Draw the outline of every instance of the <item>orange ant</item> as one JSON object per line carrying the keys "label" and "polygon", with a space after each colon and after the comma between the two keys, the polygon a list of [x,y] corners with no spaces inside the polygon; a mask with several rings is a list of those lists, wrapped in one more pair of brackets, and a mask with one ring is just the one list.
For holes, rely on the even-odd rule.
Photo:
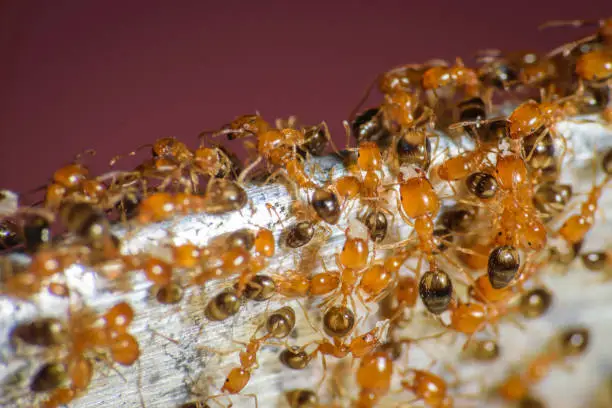
{"label": "orange ant", "polygon": [[546,231],[537,214],[533,201],[533,189],[529,180],[528,171],[524,161],[521,157],[515,154],[498,154],[495,170],[496,185],[501,193],[497,199],[499,209],[494,221],[494,244],[500,246],[510,246],[516,248],[535,250],[542,249],[546,242]]}
{"label": "orange ant", "polygon": [[[315,275],[310,279],[310,293],[314,296],[332,294],[323,301],[324,306],[332,302],[339,296],[343,297],[342,305],[346,305],[347,300],[350,296],[353,308],[356,309],[352,295],[359,282],[368,261],[369,251],[367,240],[350,234],[350,227],[345,232],[345,243],[340,253],[336,257],[336,264],[340,270],[330,272],[326,271]],[[384,270],[377,269],[373,272],[380,272],[379,277],[384,275]],[[365,303],[359,292],[356,293],[364,305]]]}
{"label": "orange ant", "polygon": [[562,225],[558,232],[563,239],[570,244],[574,244],[583,240],[585,236],[592,227],[594,223],[596,213],[598,209],[598,203],[604,189],[612,176],[612,150],[608,150],[604,155],[602,165],[605,175],[604,179],[598,184],[594,184],[592,188],[588,193],[586,201],[581,206],[580,214],[575,214],[569,217]]}
{"label": "orange ant", "polygon": [[[129,304],[122,302],[110,308],[101,317],[84,308],[77,310],[69,309],[69,318],[64,330],[69,341],[67,355],[60,361],[62,373],[70,380],[70,387],[63,386],[54,388],[44,401],[43,406],[48,407],[56,407],[69,403],[87,388],[93,376],[94,367],[92,362],[94,358],[104,351],[109,353],[113,362],[127,366],[132,365],[140,356],[139,346],[136,340],[127,330],[133,319],[134,313]],[[93,356],[88,355],[94,352]]]}
{"label": "orange ant", "polygon": [[[446,274],[440,270],[440,276],[436,275],[438,271],[437,261],[435,256],[439,255],[458,268],[470,282],[472,278],[453,260],[441,251],[439,251],[439,239],[434,232],[434,219],[440,210],[440,200],[432,185],[423,172],[417,168],[407,177],[401,174],[399,178],[400,184],[397,205],[400,215],[405,222],[413,227],[417,237],[420,253],[416,268],[416,279],[420,279],[420,271],[423,258],[429,263],[430,273],[439,278]],[[404,246],[413,239],[409,238],[403,241],[387,246],[383,246],[383,249],[392,249]],[[447,275],[443,280],[450,284],[450,280]],[[441,312],[439,308],[436,313]]]}
{"label": "orange ant", "polygon": [[[223,150],[217,147],[209,148],[201,145],[193,152],[182,142],[173,137],[159,138],[152,144],[145,144],[127,155],[131,156],[135,155],[137,151],[145,147],[151,147],[152,158],[139,165],[136,170],[142,177],[162,178],[162,184],[157,188],[163,191],[170,183],[177,181],[185,188],[185,192],[192,193],[196,191],[199,184],[199,175],[208,176],[211,180],[206,190],[208,190],[216,177],[224,177],[232,171],[232,161]],[[110,165],[114,165],[121,156],[116,156],[111,160]],[[183,170],[188,170],[189,179],[183,177]]]}
{"label": "orange ant", "polygon": [[[292,309],[287,306],[273,313],[267,320],[266,324],[268,329],[267,333],[259,337],[255,337],[257,333],[262,326],[258,327],[248,343],[244,344],[245,349],[239,353],[240,366],[231,369],[221,389],[222,394],[218,395],[222,397],[225,393],[232,394],[238,394],[246,387],[251,377],[252,371],[258,368],[257,355],[262,345],[267,342],[270,338],[279,338],[286,337],[294,327],[295,323],[295,315]],[[257,397],[253,394],[247,395],[255,398],[255,404],[257,407]],[[210,396],[208,400],[218,397],[219,396]]]}
{"label": "orange ant", "polygon": [[504,55],[498,50],[487,50],[480,53],[480,61],[484,62],[485,66],[479,72],[491,75],[497,73],[502,75],[496,80],[496,86],[501,84],[501,88],[505,90],[516,87],[516,85],[533,86],[545,84],[549,82],[557,76],[557,67],[549,56],[540,56],[533,52],[529,51],[515,52]]}
{"label": "orange ant", "polygon": [[384,351],[373,351],[363,356],[356,372],[356,382],[360,389],[358,399],[355,403],[357,407],[364,408],[370,408],[375,406],[381,398],[385,396],[390,390],[393,373],[393,362],[389,354]]}
{"label": "orange ant", "polygon": [[593,186],[588,195],[586,200],[581,206],[581,210],[579,214],[575,214],[569,217],[562,225],[558,232],[561,237],[570,244],[575,244],[583,240],[586,235],[593,225],[595,220],[594,218],[598,208],[598,201],[612,174],[606,174],[606,176],[601,183]]}
{"label": "orange ant", "polygon": [[143,199],[138,205],[138,220],[142,223],[147,223],[164,221],[172,217],[176,214],[186,214],[202,212],[214,214],[219,214],[239,210],[245,206],[248,201],[248,197],[246,193],[239,184],[225,180],[220,180],[213,183],[212,187],[205,196],[186,193],[177,193],[173,194],[166,192],[156,192]]}
{"label": "orange ant", "polygon": [[535,147],[549,134],[554,138],[559,137],[564,147],[563,153],[559,160],[561,164],[568,149],[566,140],[564,136],[558,135],[555,129],[556,124],[565,119],[576,111],[573,100],[581,98],[584,93],[584,88],[581,83],[574,94],[557,100],[548,101],[546,95],[542,95],[542,102],[539,103],[533,100],[529,100],[516,107],[508,117],[508,133],[511,149],[515,152],[519,153],[520,141],[530,139],[530,145],[534,146],[530,152],[526,152],[526,160],[529,161],[536,150]]}
{"label": "orange ant", "polygon": [[[447,159],[436,168],[436,175],[442,180],[448,182],[452,189],[454,190],[453,182],[465,179],[471,174],[490,164],[487,157],[491,151],[485,146],[478,143],[477,144],[476,148],[472,151],[463,152]],[[464,125],[462,123],[455,125]]]}
{"label": "orange ant", "polygon": [[[45,202],[45,207],[52,209],[57,209],[68,194],[83,188],[85,181],[89,179],[89,169],[80,163],[81,154],[78,154],[73,162],[56,170],[52,177],[52,182],[46,188]],[[101,186],[91,186],[86,190],[94,192]],[[89,150],[84,153],[95,155],[95,151]]]}
{"label": "orange ant", "polygon": [[361,99],[349,116],[351,121],[355,118],[356,114],[368,98],[375,85],[379,90],[383,95],[400,94],[410,94],[418,90],[420,86],[423,74],[431,67],[438,66],[447,66],[447,62],[440,60],[431,60],[423,64],[409,64],[397,67],[390,70],[377,76],[377,78],[369,85]]}
{"label": "orange ant", "polygon": [[568,358],[580,355],[584,353],[588,347],[589,343],[589,330],[582,328],[569,328],[559,334],[556,345],[554,344],[530,362],[525,370],[513,374],[506,378],[499,387],[497,391],[500,397],[508,401],[517,401],[522,399],[528,395],[530,387],[542,381],[551,371],[553,364],[558,363],[564,363]]}
{"label": "orange ant", "polygon": [[[295,189],[316,187],[317,183],[309,176],[304,167],[304,163],[297,150],[307,145],[311,138],[319,137],[319,132],[310,130],[307,138],[304,130],[293,128],[294,120],[289,121],[289,127],[284,127],[280,129],[274,129],[258,115],[244,115],[236,119],[227,128],[213,135],[227,134],[232,135],[239,135],[238,137],[248,137],[253,136],[257,138],[255,149],[258,155],[257,159],[248,165],[241,173],[237,179],[240,184],[246,179],[247,175],[265,159],[268,163],[277,169],[268,177],[268,180],[281,175],[291,182]],[[322,122],[319,126],[330,143],[334,146],[326,123]]]}
{"label": "orange ant", "polygon": [[463,87],[466,95],[471,97],[480,95],[481,84],[477,72],[473,69],[465,67],[461,58],[457,58],[455,65],[450,67],[438,66],[432,67],[423,73],[421,80],[422,89],[426,91],[433,91],[433,95],[436,95],[436,91],[449,86],[456,88]]}

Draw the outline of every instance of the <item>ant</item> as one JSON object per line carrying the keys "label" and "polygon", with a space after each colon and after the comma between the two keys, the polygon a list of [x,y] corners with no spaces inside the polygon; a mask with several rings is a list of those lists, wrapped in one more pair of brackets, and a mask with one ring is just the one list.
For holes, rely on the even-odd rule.
{"label": "ant", "polygon": [[[217,147],[209,148],[202,144],[193,152],[182,142],[173,137],[158,138],[153,144],[145,144],[127,155],[131,156],[135,155],[137,151],[145,147],[151,147],[152,158],[139,165],[136,170],[142,178],[161,178],[162,182],[157,189],[163,192],[170,183],[177,182],[184,187],[186,193],[195,193],[199,185],[199,175],[206,175],[211,179],[207,187],[207,192],[214,182],[215,177],[224,177],[230,173],[233,167],[231,160],[223,150]],[[115,156],[109,164],[113,166],[121,156]],[[188,173],[188,179],[182,175],[186,169]]]}
{"label": "ant", "polygon": [[248,196],[244,190],[239,184],[226,180],[220,180],[215,182],[205,196],[203,196],[187,193],[179,193],[173,194],[166,192],[156,192],[143,199],[138,205],[138,221],[142,223],[147,223],[164,221],[172,217],[175,213],[184,214],[203,212],[213,214],[220,214],[238,210],[244,207],[248,201]]}
{"label": "ant", "polygon": [[364,408],[374,407],[382,397],[384,397],[390,390],[393,373],[393,362],[391,356],[386,351],[372,351],[362,357],[356,372],[356,382],[360,389],[358,398],[355,405]]}
{"label": "ant", "polygon": [[440,90],[447,87],[458,88],[463,87],[465,94],[469,97],[479,96],[481,85],[478,74],[475,70],[465,66],[461,58],[457,58],[454,66],[434,66],[425,71],[421,79],[421,87],[425,92],[432,91],[434,98]]}
{"label": "ant", "polygon": [[[576,62],[575,71],[579,78],[594,87],[607,88],[611,88],[612,78],[612,51],[608,50],[595,50],[581,55]],[[606,118],[610,118],[610,106],[606,106],[602,115]]]}
{"label": "ant", "polygon": [[[436,255],[441,256],[455,266],[471,282],[471,277],[449,257],[442,251],[438,250],[440,243],[438,238],[434,232],[434,219],[440,210],[440,200],[432,185],[423,172],[417,170],[406,177],[400,174],[400,184],[398,202],[397,206],[401,217],[408,224],[413,226],[418,240],[419,257],[416,268],[417,281],[420,277],[420,289],[421,297],[425,304],[432,313],[437,314],[442,313],[444,308],[449,305],[452,283],[446,272],[439,270]],[[423,258],[428,262],[430,271],[421,278],[420,271]],[[412,238],[382,248],[391,249],[404,246],[413,239]]]}
{"label": "ant", "polygon": [[[127,331],[134,317],[133,309],[126,302],[120,302],[109,309],[100,317],[85,307],[78,309],[69,308],[69,318],[66,323],[50,320],[34,323],[14,329],[13,335],[23,341],[42,346],[55,345],[65,350],[60,359],[43,367],[37,374],[31,387],[33,391],[49,391],[44,401],[45,407],[55,407],[69,403],[88,387],[93,376],[94,367],[93,362],[98,356],[108,353],[112,362],[129,367],[139,358],[140,354],[137,340]],[[69,380],[69,386],[61,385]],[[58,339],[62,339],[62,345],[58,344]]]}
{"label": "ant", "polygon": [[374,86],[377,86],[379,91],[384,95],[399,94],[411,94],[419,89],[424,72],[433,66],[446,66],[447,62],[440,60],[431,60],[423,64],[409,64],[397,67],[390,70],[377,76],[377,78],[369,85],[361,99],[349,116],[350,120],[355,119],[356,114],[368,98]]}
{"label": "ant", "polygon": [[565,137],[557,134],[554,126],[575,112],[576,108],[573,100],[580,99],[584,93],[584,88],[581,83],[575,93],[566,97],[549,101],[545,94],[542,97],[542,101],[538,102],[531,100],[524,102],[514,109],[507,119],[508,123],[508,133],[510,140],[511,149],[517,153],[520,145],[519,141],[529,140],[529,145],[533,146],[531,151],[527,152],[526,160],[530,161],[532,156],[535,152],[535,148],[546,136],[550,134],[554,140],[559,137],[564,147],[563,153],[559,160],[561,164],[568,149]]}
{"label": "ant", "polygon": [[[248,165],[241,173],[238,178],[238,182],[242,183],[250,172],[260,164],[262,160],[266,160],[268,164],[277,169],[268,177],[268,181],[278,176],[283,176],[293,185],[297,198],[299,189],[317,187],[317,183],[309,176],[304,167],[304,163],[297,151],[308,144],[314,138],[320,138],[319,131],[308,130],[308,139],[304,130],[293,128],[294,120],[290,120],[287,126],[276,130],[257,114],[238,117],[224,129],[214,135],[226,134],[241,138],[253,136],[257,138],[255,149],[258,155],[257,159]],[[322,122],[319,127],[329,142],[334,146],[326,123]],[[281,125],[282,121],[277,123]]]}
{"label": "ant", "polygon": [[[336,257],[336,264],[339,270],[330,272],[326,271],[312,276],[310,283],[310,294],[317,296],[331,294],[323,302],[323,306],[333,302],[340,294],[343,298],[342,304],[346,305],[347,300],[350,296],[353,308],[356,309],[355,303],[352,294],[358,286],[368,262],[369,252],[367,240],[359,236],[354,236],[350,234],[351,229],[347,228],[345,235],[346,239],[343,247],[341,251]],[[376,269],[369,273],[378,273],[377,277],[381,278],[386,274],[383,268],[380,270]],[[356,293],[364,305],[365,303],[359,292]]]}
{"label": "ant", "polygon": [[612,176],[612,155],[609,150],[604,156],[602,164],[605,176],[601,183],[593,185],[587,196],[587,200],[581,205],[581,209],[579,214],[575,214],[569,217],[562,225],[558,232],[561,237],[569,244],[574,244],[583,240],[585,236],[592,227],[594,223],[594,218],[598,208],[598,203],[604,189]]}
{"label": "ant", "polygon": [[566,329],[559,334],[555,344],[548,348],[529,363],[526,368],[507,377],[497,390],[499,396],[508,401],[517,401],[522,399],[528,395],[530,387],[539,383],[551,372],[552,366],[556,363],[564,363],[568,358],[578,356],[584,354],[589,344],[589,330],[584,328],[575,327]]}
{"label": "ant", "polygon": [[538,86],[542,86],[549,83],[557,77],[557,67],[550,56],[541,56],[531,51],[524,51],[511,53],[504,55],[498,50],[485,50],[479,54],[479,60],[486,64],[480,69],[480,73],[487,79],[497,88],[504,90],[514,89],[519,85],[530,87]]}
{"label": "ant", "polygon": [[[244,344],[245,349],[239,353],[240,366],[231,369],[221,389],[222,395],[208,397],[208,400],[227,394],[238,394],[245,388],[249,381],[253,370],[258,368],[257,355],[262,345],[267,342],[270,338],[282,338],[288,336],[295,326],[295,312],[289,307],[284,307],[270,314],[265,324],[267,328],[267,333],[257,338],[257,333],[261,327],[257,328],[248,343]],[[247,395],[255,398],[255,404],[257,407],[257,397],[253,394]]]}

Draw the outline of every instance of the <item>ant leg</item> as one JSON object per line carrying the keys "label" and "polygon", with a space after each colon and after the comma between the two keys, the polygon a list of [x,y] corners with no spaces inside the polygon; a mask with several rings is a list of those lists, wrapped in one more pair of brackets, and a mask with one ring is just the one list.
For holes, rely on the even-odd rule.
{"label": "ant leg", "polygon": [[359,101],[356,107],[350,112],[349,116],[349,120],[353,120],[357,114],[358,110],[363,106],[370,95],[372,90],[376,84],[379,80],[380,76],[377,76],[370,84],[366,89],[363,95]]}
{"label": "ant leg", "polygon": [[267,184],[271,182],[274,178],[282,177],[293,191],[293,195],[295,199],[299,199],[299,188],[295,181],[291,179],[284,168],[275,170],[263,183]]}
{"label": "ant leg", "polygon": [[577,28],[587,25],[600,25],[602,21],[598,20],[582,20],[576,19],[578,20],[554,20],[548,21],[538,26],[538,30],[542,30],[550,28],[566,27],[570,27]]}
{"label": "ant leg", "polygon": [[475,280],[474,279],[470,274],[466,272],[464,268],[447,255],[443,253],[440,253],[440,257],[441,256],[448,262],[460,271],[460,272],[466,279],[465,283],[470,285],[474,285],[475,284]]}
{"label": "ant leg", "polygon": [[561,54],[566,57],[577,47],[582,44],[589,42],[597,38],[597,35],[591,35],[581,39],[562,45],[556,48],[549,52],[546,56],[548,58]]}
{"label": "ant leg", "polygon": [[138,366],[137,385],[139,397],[139,398],[142,408],[146,408],[146,405],[142,391],[142,374],[141,359],[138,359]]}
{"label": "ant leg", "polygon": [[332,147],[332,148],[337,155],[341,155],[340,151],[339,150],[335,144],[332,137],[328,127],[325,121],[324,121],[319,125],[323,127],[324,133],[329,142]]}
{"label": "ant leg", "polygon": [[273,213],[277,218],[283,229],[285,228],[283,221],[275,207],[268,203],[265,204],[265,205],[271,217]]}
{"label": "ant leg", "polygon": [[259,157],[245,168],[240,174],[238,178],[238,184],[243,184],[245,179],[249,172],[251,172],[256,166],[260,164],[264,157],[260,156]]}
{"label": "ant leg", "polygon": [[321,353],[321,357],[323,373],[322,377],[318,383],[316,389],[317,387],[317,394],[321,393],[320,392],[320,389],[322,386],[326,377],[327,373],[327,365],[325,355]]}
{"label": "ant leg", "polygon": [[[258,395],[250,393],[252,394],[243,394],[244,396],[254,398],[255,402],[255,408],[258,408],[258,401],[257,396]],[[231,404],[230,407],[232,406]]]}

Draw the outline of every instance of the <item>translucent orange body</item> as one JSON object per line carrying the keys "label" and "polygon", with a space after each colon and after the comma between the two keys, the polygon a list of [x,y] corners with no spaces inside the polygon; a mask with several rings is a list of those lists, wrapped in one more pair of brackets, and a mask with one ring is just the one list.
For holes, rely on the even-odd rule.
{"label": "translucent orange body", "polygon": [[180,162],[182,162],[192,159],[193,154],[186,145],[182,142],[173,137],[168,137],[162,138],[156,140],[153,145],[152,148],[153,155],[162,157],[167,156],[175,159]]}
{"label": "translucent orange body", "polygon": [[534,133],[546,124],[544,116],[538,103],[532,100],[523,103],[516,108],[515,109],[508,118],[509,126],[509,136],[513,139],[521,139]]}
{"label": "translucent orange body", "polygon": [[389,272],[381,265],[374,265],[364,271],[359,284],[359,288],[368,295],[367,301],[371,301],[383,293],[390,285],[395,276],[395,274]]}
{"label": "translucent orange body", "polygon": [[134,312],[132,308],[127,302],[121,302],[108,309],[104,316],[105,321],[108,328],[114,331],[121,332],[125,332],[133,320],[134,316]]}
{"label": "translucent orange body", "polygon": [[528,172],[524,161],[519,155],[505,155],[507,156],[498,155],[496,167],[496,177],[500,187],[505,190],[513,190],[525,184],[528,179]]}
{"label": "translucent orange body", "polygon": [[196,167],[201,171],[209,175],[213,176],[218,174],[223,168],[225,166],[218,148],[209,148],[201,146],[195,150],[194,155],[194,163]]}
{"label": "translucent orange body", "polygon": [[348,268],[344,268],[341,273],[341,293],[346,297],[350,296],[353,292],[359,280],[360,274],[357,270]]}
{"label": "translucent orange body", "polygon": [[287,160],[284,165],[287,172],[288,177],[297,184],[300,188],[313,188],[317,186],[311,179],[309,175],[305,171],[302,161],[297,158],[293,158]]}
{"label": "translucent orange body", "polygon": [[357,401],[354,401],[353,406],[355,408],[371,408],[375,406],[378,402],[380,398],[377,394],[366,389],[362,389],[359,393]]}
{"label": "translucent orange body", "polygon": [[533,85],[541,82],[556,75],[556,69],[554,64],[548,58],[542,58],[534,62],[527,64],[523,64],[519,74],[519,78],[521,82],[525,84],[529,84]]}
{"label": "translucent orange body", "polygon": [[414,177],[405,181],[400,184],[400,197],[402,208],[406,215],[410,218],[416,218],[425,215],[432,215],[438,212],[440,205],[439,199],[430,182],[424,177]]}
{"label": "translucent orange body", "polygon": [[587,81],[592,81],[597,82],[606,80],[612,77],[612,52],[604,50],[595,50],[581,55],[576,62],[575,73],[581,78]]}
{"label": "translucent orange body", "polygon": [[70,296],[70,292],[69,288],[65,284],[54,282],[50,282],[48,285],[48,289],[50,293],[56,296],[61,297],[66,297],[66,298]]}
{"label": "translucent orange body", "polygon": [[367,172],[363,178],[361,185],[361,190],[360,190],[362,198],[367,199],[378,198],[378,190],[381,183],[380,177],[374,172]]}
{"label": "translucent orange body", "polygon": [[416,97],[411,93],[403,92],[396,92],[386,95],[381,110],[387,122],[394,123],[403,128],[410,128],[414,126],[416,118],[414,114],[418,101]]}
{"label": "translucent orange body", "polygon": [[379,330],[380,329],[376,328],[362,335],[358,336],[353,339],[349,345],[349,349],[354,358],[361,358],[371,353],[376,347],[379,343],[379,337],[378,339]]}
{"label": "translucent orange body", "polygon": [[419,295],[418,290],[418,283],[416,279],[410,276],[404,276],[399,278],[397,286],[395,289],[395,296],[398,302],[408,307],[412,307],[415,306]]}
{"label": "translucent orange body", "polygon": [[81,190],[84,196],[92,201],[98,202],[104,195],[107,191],[106,186],[102,183],[96,180],[84,180],[81,185]]}
{"label": "translucent orange body", "polygon": [[111,343],[111,354],[114,361],[121,365],[130,366],[139,358],[140,352],[138,343],[132,335],[125,333],[123,333],[116,336]]}
{"label": "translucent orange body", "polygon": [[347,238],[339,256],[339,262],[342,267],[353,269],[362,269],[366,266],[369,254],[369,250],[367,242],[360,238],[353,238],[347,237]]}
{"label": "translucent orange body", "polygon": [[456,331],[467,334],[472,334],[483,329],[484,325],[487,320],[487,312],[485,306],[477,303],[461,303],[451,309],[451,319],[450,326]]}
{"label": "translucent orange body", "polygon": [[249,252],[243,248],[235,247],[227,250],[221,255],[222,263],[222,269],[224,273],[228,274],[239,273],[247,268],[251,256]]}
{"label": "translucent orange body", "polygon": [[361,189],[361,183],[356,177],[352,176],[342,176],[335,181],[335,188],[338,194],[341,198],[348,199],[353,199],[359,196]]}
{"label": "translucent orange body", "polygon": [[433,221],[429,215],[424,215],[417,218],[414,222],[414,229],[419,239],[419,249],[424,253],[429,255],[433,253],[436,247],[436,243],[434,239],[434,225]]}
{"label": "translucent orange body", "polygon": [[144,264],[143,268],[147,279],[156,284],[162,286],[167,285],[170,281],[172,277],[172,266],[166,262],[158,258],[150,257]]}
{"label": "translucent orange body", "polygon": [[234,131],[237,131],[238,137],[243,137],[243,133],[258,135],[266,131],[269,127],[269,125],[261,116],[257,115],[250,114],[248,115],[242,115],[236,118],[230,123],[229,128]]}
{"label": "translucent orange body", "polygon": [[437,407],[441,406],[447,397],[447,387],[446,383],[442,378],[424,370],[409,370],[413,377],[411,381],[402,381],[402,387],[414,393],[416,397],[420,399],[428,406],[433,407]]}
{"label": "translucent orange body", "polygon": [[47,250],[42,250],[35,255],[28,269],[32,272],[41,277],[50,277],[63,270],[69,264],[63,261],[62,256],[55,251]]}
{"label": "translucent orange body", "polygon": [[600,185],[594,186],[587,196],[587,200],[581,205],[581,210],[580,214],[574,214],[567,219],[559,230],[559,234],[568,242],[572,244],[582,241],[594,223],[595,214],[598,208],[598,201],[601,196],[602,190],[610,179],[607,177]]}
{"label": "translucent orange body", "polygon": [[266,257],[272,257],[275,252],[275,242],[274,237],[271,231],[266,229],[262,229],[257,232],[254,243],[255,250],[262,255]]}
{"label": "translucent orange body", "polygon": [[76,356],[71,358],[67,369],[67,373],[70,378],[72,382],[72,388],[79,391],[85,390],[89,385],[93,376],[93,367],[92,362],[87,359]]}
{"label": "translucent orange body", "polygon": [[443,180],[448,181],[454,181],[463,179],[470,175],[478,165],[483,160],[485,155],[484,151],[481,151],[477,151],[467,152],[457,156],[452,157],[444,161],[437,169],[438,176]]}
{"label": "translucent orange body", "polygon": [[332,356],[339,359],[347,356],[350,351],[348,346],[341,341],[335,336],[332,343],[327,340],[322,341],[317,348],[311,355],[310,358],[312,358],[318,353],[329,356]]}
{"label": "translucent orange body", "polygon": [[472,292],[472,297],[476,300],[484,303],[489,302],[494,302],[492,303],[503,301],[507,299],[513,295],[511,287],[507,287],[500,289],[496,289],[492,287],[489,277],[485,274],[480,276],[475,280],[473,294]]}
{"label": "translucent orange body", "polygon": [[71,164],[66,166],[62,167],[54,172],[53,177],[53,181],[58,184],[66,188],[70,189],[74,188],[78,186],[88,177],[89,173],[88,169],[82,165],[76,164]]}
{"label": "translucent orange body", "polygon": [[360,170],[369,172],[370,171],[378,171],[382,169],[382,157],[380,149],[376,143],[372,142],[361,142],[358,149],[358,153],[357,164]]}
{"label": "translucent orange body", "polygon": [[383,265],[386,271],[393,273],[397,273],[408,258],[408,254],[404,253],[397,253],[399,254],[391,255],[385,258]]}
{"label": "translucent orange body", "polygon": [[498,389],[498,394],[503,398],[509,401],[518,401],[524,398],[528,394],[529,390],[527,385],[522,379],[520,374],[513,374],[504,381]]}
{"label": "translucent orange body", "polygon": [[424,72],[421,82],[423,89],[430,90],[438,88],[452,84],[452,78],[448,68],[441,66],[436,66],[430,68]]}
{"label": "translucent orange body", "polygon": [[286,297],[304,297],[309,294],[311,287],[311,282],[307,277],[299,274],[294,271],[287,271],[282,278],[274,279],[278,293]]}
{"label": "translucent orange body", "polygon": [[200,255],[200,251],[198,247],[192,244],[183,244],[172,248],[173,256],[173,261],[176,267],[180,267],[187,268],[191,268],[195,267],[198,263]]}
{"label": "translucent orange body", "polygon": [[464,246],[468,249],[474,253],[459,253],[459,257],[465,265],[471,269],[478,271],[486,268],[488,261],[488,256],[490,252],[493,247],[492,243],[475,242],[470,245]]}
{"label": "translucent orange body", "polygon": [[393,367],[392,362],[387,353],[381,352],[374,352],[363,357],[357,370],[356,377],[357,384],[361,389],[365,389],[379,396],[385,395],[389,391],[393,372]]}
{"label": "translucent orange body", "polygon": [[196,195],[185,193],[178,192],[174,195],[173,199],[173,203],[176,211],[183,214],[194,213],[198,212],[203,211],[205,207],[205,203],[204,198]]}
{"label": "translucent orange body", "polygon": [[70,388],[59,388],[54,390],[42,404],[42,408],[56,408],[67,404],[71,402],[75,398],[77,394],[75,390]]}
{"label": "translucent orange body", "polygon": [[61,204],[64,197],[66,193],[66,188],[62,185],[56,183],[52,183],[47,187],[45,195],[45,206],[49,208],[58,208]]}
{"label": "translucent orange body", "polygon": [[314,296],[318,296],[328,294],[337,289],[340,285],[340,274],[336,271],[331,272],[324,272],[316,274],[311,278],[310,283],[310,294]]}
{"label": "translucent orange body", "polygon": [[156,222],[165,220],[171,217],[175,209],[174,199],[170,194],[162,192],[152,194],[140,202],[138,209],[138,220],[142,223]]}
{"label": "translucent orange body", "polygon": [[530,221],[523,225],[523,231],[521,235],[521,247],[525,249],[529,248],[536,251],[544,248],[546,244],[547,240],[547,234],[545,226],[536,218],[534,216]]}
{"label": "translucent orange body", "polygon": [[221,391],[226,392],[233,394],[239,393],[248,383],[250,379],[250,372],[239,367],[236,367],[231,370],[226,379]]}

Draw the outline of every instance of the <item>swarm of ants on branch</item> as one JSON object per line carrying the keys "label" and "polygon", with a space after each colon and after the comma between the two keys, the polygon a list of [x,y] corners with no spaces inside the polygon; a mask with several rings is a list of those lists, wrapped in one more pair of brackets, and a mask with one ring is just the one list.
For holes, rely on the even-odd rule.
{"label": "swarm of ants on branch", "polygon": [[[362,408],[380,406],[391,396],[402,405],[447,408],[489,398],[526,407],[545,406],[532,392],[551,371],[588,351],[589,328],[565,326],[548,346],[494,388],[473,396],[460,392],[461,380],[448,380],[455,368],[411,367],[409,350],[443,336],[462,343],[466,358],[485,363],[500,356],[498,324],[540,317],[550,308],[554,295],[541,281],[543,271],[553,263],[567,266],[577,257],[589,271],[610,270],[610,251],[581,252],[581,245],[595,224],[600,200],[612,175],[612,150],[593,155],[594,182],[587,190],[561,181],[562,168],[573,160],[572,145],[556,125],[589,113],[605,126],[612,125],[612,19],[597,21],[549,22],[545,26],[597,26],[595,34],[558,47],[549,53],[484,51],[478,53],[479,67],[467,67],[459,57],[454,63],[438,60],[396,67],[378,76],[344,124],[347,140],[342,150],[334,142],[326,123],[303,125],[294,117],[272,123],[258,113],[239,116],[219,130],[201,132],[196,150],[169,136],[144,147],[151,151],[134,170],[118,170],[122,156],[111,159],[109,171],[98,176],[91,175],[82,156],[55,171],[45,187],[44,201],[27,207],[16,193],[3,190],[0,202],[0,242],[5,253],[1,260],[0,295],[18,302],[33,302],[44,293],[70,301],[66,317],[17,322],[9,333],[14,354],[43,357],[44,362],[29,379],[27,395],[10,396],[20,405],[50,408],[64,405],[86,394],[93,378],[103,368],[132,367],[142,355],[138,339],[128,329],[137,314],[126,300],[99,312],[88,305],[64,273],[74,264],[87,266],[117,294],[130,294],[134,276],[143,276],[155,292],[154,301],[165,307],[184,304],[188,294],[213,282],[222,282],[223,289],[209,297],[200,315],[211,323],[234,317],[247,302],[278,302],[284,306],[268,311],[247,342],[239,346],[238,363],[225,373],[221,386],[180,407],[209,407],[237,394],[250,395],[257,406],[257,394],[243,392],[259,368],[258,355],[264,345],[276,345],[282,370],[301,370],[320,361],[323,374],[317,389],[286,389],[285,403],[292,408],[351,406]],[[127,251],[124,244],[131,234],[116,235],[118,225],[133,231],[190,214],[240,214],[248,225],[252,204],[248,189],[281,182],[291,196],[291,225],[267,203],[271,216],[279,220],[271,226],[242,227],[210,239],[206,244],[168,242],[163,254]],[[350,374],[356,387],[323,399],[320,388],[333,374],[329,364],[347,358],[351,360]],[[344,234],[342,246],[318,268],[300,259],[306,249],[323,245],[336,233]],[[321,175],[316,156],[327,154],[328,147],[344,164],[342,173]],[[428,318],[438,332],[414,339],[404,333],[419,316]],[[290,336],[299,321],[308,321],[316,340],[301,342]],[[295,260],[293,268],[272,268],[272,261],[283,253]],[[244,164],[229,148],[234,144],[244,144],[251,156]],[[361,110],[374,87],[383,96],[378,106]],[[10,254],[26,252],[31,260],[26,265],[13,262]],[[53,240],[50,235],[54,224],[68,232]],[[507,116],[501,102],[512,104]],[[441,132],[453,143],[443,145]],[[127,156],[146,156],[138,149]],[[313,303],[313,310],[295,306]]]}

